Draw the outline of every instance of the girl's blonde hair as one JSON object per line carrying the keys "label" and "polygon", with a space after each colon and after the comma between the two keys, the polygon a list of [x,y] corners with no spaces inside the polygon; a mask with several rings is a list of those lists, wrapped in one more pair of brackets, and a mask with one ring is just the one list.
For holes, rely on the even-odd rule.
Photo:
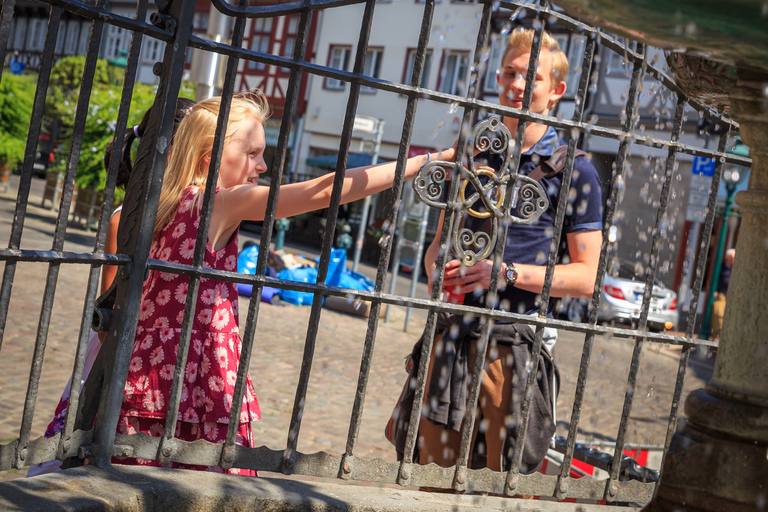
{"label": "girl's blonde hair", "polygon": [[[174,217],[180,200],[186,187],[193,185],[205,189],[209,166],[205,162],[205,157],[211,154],[221,105],[221,97],[212,97],[195,104],[181,123],[176,134],[163,181],[153,236],[155,237]],[[226,134],[224,141],[225,146],[246,119],[254,118],[263,124],[269,118],[269,107],[265,96],[261,91],[255,90],[250,92],[234,94],[229,111]],[[199,194],[194,206],[199,209],[201,204],[203,194]]]}

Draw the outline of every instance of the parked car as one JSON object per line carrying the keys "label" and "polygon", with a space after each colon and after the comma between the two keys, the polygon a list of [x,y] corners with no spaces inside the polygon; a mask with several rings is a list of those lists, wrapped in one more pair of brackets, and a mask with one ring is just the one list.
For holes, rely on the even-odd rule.
{"label": "parked car", "polygon": [[[601,294],[598,312],[598,321],[610,324],[621,323],[636,327],[639,321],[645,284],[643,265],[625,260],[615,259],[607,268]],[[648,328],[659,330],[673,330],[677,328],[679,313],[677,307],[677,294],[666,287],[657,278],[653,286],[647,321]],[[577,299],[569,298],[561,301],[558,311],[570,321],[579,322],[587,322],[590,299]]]}
{"label": "parked car", "polygon": [[[33,165],[33,174],[39,178],[45,178],[48,167],[52,165],[54,161],[54,154],[51,152],[46,152],[38,151]],[[21,174],[23,169],[23,161],[18,163],[15,174]]]}
{"label": "parked car", "polygon": [[[619,322],[636,326],[639,321],[645,283],[643,264],[623,260],[616,260],[613,265],[609,265],[604,281],[598,314],[598,320],[611,323]],[[665,287],[661,281],[656,279],[652,289],[647,321],[649,327],[660,330],[668,329],[673,330],[677,328],[678,322],[677,296],[675,292]]]}

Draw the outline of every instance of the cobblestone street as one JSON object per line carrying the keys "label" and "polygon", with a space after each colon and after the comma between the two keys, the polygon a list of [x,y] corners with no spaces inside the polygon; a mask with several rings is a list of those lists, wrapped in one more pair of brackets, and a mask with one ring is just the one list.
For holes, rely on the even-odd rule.
{"label": "cobblestone street", "polygon": [[[308,395],[297,449],[304,453],[344,451],[368,319],[324,309],[320,321]],[[310,307],[261,303],[250,370],[264,417],[253,425],[256,442],[277,450],[285,447],[310,314]],[[16,270],[7,324],[0,353],[0,444],[18,437],[48,265],[40,263],[19,263]],[[371,374],[367,389],[362,425],[355,456],[395,461],[395,453],[382,431],[405,379],[403,361],[423,329],[426,312],[416,311],[407,332],[403,332],[405,308],[396,307],[389,323],[379,322]],[[82,312],[88,269],[86,265],[66,265],[61,268],[47,342],[43,372],[35,410],[32,437],[40,436],[49,422],[64,385],[71,372]],[[580,425],[582,438],[611,441],[616,438],[626,387],[628,369],[633,345],[628,340],[599,338],[595,342]],[[678,363],[673,349],[648,343],[644,345],[636,395],[626,442],[662,445],[664,440]],[[584,336],[577,333],[561,332],[555,355],[563,378],[558,403],[560,430],[564,435],[571,410]],[[39,207],[44,182],[34,178],[21,248],[50,250],[56,212]],[[7,244],[12,221],[18,177],[13,175],[8,192],[0,195],[0,236]],[[65,251],[91,251],[95,236],[70,221]],[[688,371],[684,395],[704,385],[712,370],[708,362],[694,361]],[[410,275],[400,276],[397,293],[407,293]],[[25,471],[0,472],[0,481],[24,475]],[[361,264],[361,272],[374,278],[375,268]],[[247,314],[249,300],[240,300],[241,319]],[[418,297],[427,297],[426,284],[419,283]],[[288,252],[303,252],[297,248],[287,248]],[[249,237],[243,234],[241,244]]]}

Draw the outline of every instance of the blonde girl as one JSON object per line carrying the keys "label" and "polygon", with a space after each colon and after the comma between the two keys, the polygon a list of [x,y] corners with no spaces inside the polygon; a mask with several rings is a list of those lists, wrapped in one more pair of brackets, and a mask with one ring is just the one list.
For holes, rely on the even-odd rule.
{"label": "blonde girl", "polygon": [[[200,439],[220,443],[225,441],[240,354],[236,284],[208,279],[201,279],[192,327],[175,437],[188,441]],[[187,290],[188,276],[152,271],[144,284],[139,321],[118,429],[118,433],[131,434],[142,432],[155,436],[162,436],[174,370]],[[264,220],[269,190],[257,184],[257,177],[268,169],[263,157],[266,145],[263,125],[269,114],[266,100],[260,92],[234,96],[229,112],[204,259],[205,267],[235,272],[238,246],[237,233],[242,220]],[[191,265],[200,217],[200,210],[222,98],[216,97],[195,104],[179,127],[162,187],[150,258]],[[329,207],[334,175],[327,175],[306,182],[283,185],[280,190],[276,219]],[[341,196],[342,204],[391,188],[395,173],[395,162],[346,170]],[[261,417],[250,374],[247,379],[236,442],[242,446],[254,447],[251,423]],[[422,155],[408,160],[405,171],[406,179],[412,178],[430,157]],[[454,160],[454,148],[433,155],[431,159]],[[121,462],[157,465],[155,460],[117,459]],[[173,463],[174,467],[220,471],[219,467],[207,468],[187,466]],[[255,474],[235,468],[227,472],[238,474]]]}

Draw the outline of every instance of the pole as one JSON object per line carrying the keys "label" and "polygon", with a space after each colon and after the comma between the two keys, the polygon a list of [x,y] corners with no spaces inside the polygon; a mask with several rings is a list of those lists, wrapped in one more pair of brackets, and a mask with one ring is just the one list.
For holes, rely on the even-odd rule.
{"label": "pole", "polygon": [[727,196],[723,215],[723,219],[712,275],[709,286],[705,311],[700,332],[700,338],[709,339],[711,328],[711,320],[714,298],[714,294],[718,285],[728,226],[728,220],[735,190],[735,185],[726,183]]}
{"label": "pole", "polygon": [[[409,293],[409,297],[415,297],[417,284],[420,276],[421,268],[421,262],[426,235],[429,213],[429,209],[426,204],[422,204],[422,214],[420,219],[418,240],[416,246],[416,252],[414,256],[414,268],[412,272],[411,283]],[[408,306],[406,313],[404,324],[404,332],[407,332],[410,319],[412,312],[412,308]]]}
{"label": "pole", "polygon": [[[405,223],[410,202],[409,195],[412,189],[408,187],[403,190],[402,207],[398,210],[397,227],[398,236],[393,259],[389,290],[390,295],[394,294],[397,279],[399,272],[401,254],[404,243]],[[385,322],[389,322],[391,317],[392,304],[386,304]],[[392,236],[388,228],[383,236]]]}
{"label": "pole", "polygon": [[[206,52],[196,48],[193,52],[191,69],[192,81],[197,83],[195,91],[195,100],[200,101],[211,97],[216,94],[219,71],[226,63],[226,57],[215,52]],[[209,15],[209,21],[206,36],[209,40],[219,43],[229,43],[229,39],[226,34],[228,18],[211,4]]]}
{"label": "pole", "polygon": [[[352,272],[357,272],[364,240],[364,238],[367,227],[369,212],[371,204],[371,196],[366,196],[364,200],[363,205],[360,222],[358,229],[353,259]],[[380,150],[381,142],[383,134],[383,129],[385,122],[382,120],[377,120],[377,129],[375,141],[371,162],[372,166],[378,164],[378,157]]]}

